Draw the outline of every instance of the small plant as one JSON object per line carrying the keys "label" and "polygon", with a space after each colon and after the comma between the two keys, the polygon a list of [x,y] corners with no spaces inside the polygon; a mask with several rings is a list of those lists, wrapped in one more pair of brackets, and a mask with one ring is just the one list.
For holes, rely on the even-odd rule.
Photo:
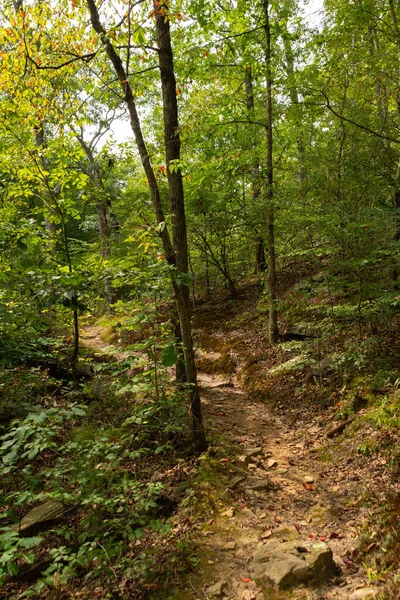
{"label": "small plant", "polygon": [[386,575],[393,569],[393,564],[388,567],[384,567],[380,569],[376,566],[376,562],[373,566],[369,566],[365,563],[362,563],[366,571],[367,576],[371,584],[381,580],[385,579]]}

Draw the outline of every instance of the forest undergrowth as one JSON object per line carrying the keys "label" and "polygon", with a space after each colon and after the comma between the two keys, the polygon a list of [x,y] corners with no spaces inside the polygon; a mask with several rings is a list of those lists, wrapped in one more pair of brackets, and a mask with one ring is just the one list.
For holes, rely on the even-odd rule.
{"label": "forest undergrowth", "polygon": [[[329,292],[321,276],[311,272],[290,274],[282,293],[285,321],[281,323],[282,338],[276,346],[269,346],[264,321],[262,289],[258,277],[241,284],[237,299],[228,300],[224,291],[198,299],[194,312],[196,354],[209,443],[209,451],[196,457],[190,450],[185,406],[174,387],[171,348],[158,342],[169,314],[164,306],[149,318],[130,328],[122,315],[87,320],[82,327],[82,361],[79,387],[61,376],[54,363],[46,368],[21,366],[7,369],[2,376],[2,403],[17,412],[9,416],[3,411],[3,523],[1,564],[3,584],[2,598],[71,598],[200,599],[221,596],[241,600],[288,597],[301,599],[370,597],[395,598],[398,590],[400,534],[397,516],[400,496],[398,436],[399,414],[398,333],[395,320],[369,323],[321,317]],[[317,588],[302,586],[291,592],[274,592],[252,578],[251,557],[268,539],[290,539],[326,541],[333,550],[337,573]],[[54,520],[30,525],[21,536],[18,530],[28,509],[52,500],[61,509]],[[298,300],[311,290],[313,301],[306,306]],[[259,490],[253,490],[254,478],[264,482]],[[17,523],[10,536],[10,523]]]}

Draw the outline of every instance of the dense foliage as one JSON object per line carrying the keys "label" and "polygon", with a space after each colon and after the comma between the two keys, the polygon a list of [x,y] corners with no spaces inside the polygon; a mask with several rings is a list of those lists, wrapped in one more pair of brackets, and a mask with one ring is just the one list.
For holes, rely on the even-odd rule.
{"label": "dense foliage", "polygon": [[[250,2],[225,0],[113,2],[6,0],[0,15],[0,373],[1,447],[5,527],[1,537],[0,581],[11,581],[23,564],[32,562],[41,536],[21,537],[9,527],[39,500],[54,499],[75,511],[78,503],[82,511],[70,526],[55,529],[44,573],[33,595],[50,585],[54,574],[63,579],[106,571],[109,577],[132,577],[132,568],[146,572],[148,556],[134,563],[131,550],[146,526],[164,532],[168,526],[157,521],[162,484],[134,476],[152,457],[205,449],[188,317],[190,304],[224,286],[232,299],[238,295],[241,281],[256,274],[260,285],[259,310],[272,343],[284,338],[295,320],[311,322],[338,336],[345,326],[355,328],[358,348],[344,352],[341,362],[369,361],[365,332],[382,337],[399,315],[400,239],[400,9],[395,0],[329,0],[312,27],[304,6],[291,0]],[[97,318],[108,333],[110,344],[126,346],[121,356],[96,354],[79,339]],[[295,289],[295,299],[284,297],[284,274],[298,270],[318,277]],[[161,61],[170,30],[173,60],[167,65]],[[180,127],[172,127],[175,107],[171,98],[175,96]],[[126,128],[128,142],[111,131]],[[177,385],[170,380],[173,365],[177,371]],[[192,419],[190,435],[186,405]]]}

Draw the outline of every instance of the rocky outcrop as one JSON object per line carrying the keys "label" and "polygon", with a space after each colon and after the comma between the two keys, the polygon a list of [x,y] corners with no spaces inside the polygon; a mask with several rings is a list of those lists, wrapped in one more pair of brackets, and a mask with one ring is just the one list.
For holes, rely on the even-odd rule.
{"label": "rocky outcrop", "polygon": [[12,529],[19,532],[20,535],[27,536],[33,535],[43,528],[54,523],[62,517],[65,511],[65,506],[61,503],[53,500],[49,500],[44,503],[32,509],[21,519],[20,523],[13,526]]}
{"label": "rocky outcrop", "polygon": [[306,583],[316,583],[326,580],[335,573],[335,565],[331,548],[325,542],[318,542],[294,540],[285,542],[281,542],[275,538],[266,543],[254,553],[251,565],[253,572],[253,579],[264,584],[271,584],[281,589],[287,588]]}

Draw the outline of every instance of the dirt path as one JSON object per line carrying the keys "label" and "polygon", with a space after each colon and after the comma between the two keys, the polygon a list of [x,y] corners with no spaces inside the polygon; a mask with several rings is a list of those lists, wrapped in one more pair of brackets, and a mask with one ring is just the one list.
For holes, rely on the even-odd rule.
{"label": "dirt path", "polygon": [[[321,451],[327,452],[318,423],[311,424],[306,431],[299,429],[294,422],[289,426],[265,404],[253,402],[235,382],[218,376],[199,372],[199,377],[207,426],[217,444],[209,453],[218,463],[218,480],[209,481],[209,494],[215,489],[215,508],[209,518],[188,535],[195,546],[199,562],[190,577],[188,587],[175,591],[171,598],[193,600],[206,600],[217,596],[237,600],[262,600],[284,598],[303,600],[360,600],[377,596],[379,588],[371,586],[366,576],[353,561],[356,538],[363,519],[363,511],[358,507],[359,475],[346,473],[334,463],[320,462]],[[254,552],[270,539],[307,541],[312,540],[326,541],[332,549],[338,569],[338,575],[317,589],[303,587],[287,592],[263,592],[252,579],[251,560]],[[101,336],[101,327],[87,326],[82,335],[83,344],[91,350],[110,353],[116,361],[124,359],[126,354],[111,346],[107,347]],[[207,359],[216,359],[213,352]]]}
{"label": "dirt path", "polygon": [[[367,598],[372,596],[366,592],[376,593],[351,559],[358,527],[363,518],[357,506],[357,486],[350,492],[347,485],[342,493],[334,474],[338,475],[338,468],[326,469],[316,460],[318,445],[318,425],[305,432],[287,426],[263,404],[252,402],[242,390],[219,377],[200,374],[206,413],[215,435],[222,436],[220,452],[227,454],[219,461],[231,481],[230,487],[235,488],[230,507],[210,522],[209,527],[196,539],[207,558],[204,575],[193,584],[193,598],[211,598],[213,583],[222,583],[224,597],[240,600],[260,600],[264,598],[331,599]],[[249,563],[255,550],[271,538],[286,540],[320,540],[328,542],[340,571],[337,578],[317,590],[305,588],[293,590],[288,597],[286,592],[279,592],[276,596],[264,595],[253,581]],[[256,481],[272,483],[265,490],[255,491],[252,487]]]}
{"label": "dirt path", "polygon": [[102,338],[103,327],[96,325],[88,325],[81,330],[80,337],[82,346],[94,352],[95,352],[107,355],[117,361],[121,361],[132,356],[141,356],[143,353],[130,351],[128,352],[122,350],[110,343],[106,343]]}

